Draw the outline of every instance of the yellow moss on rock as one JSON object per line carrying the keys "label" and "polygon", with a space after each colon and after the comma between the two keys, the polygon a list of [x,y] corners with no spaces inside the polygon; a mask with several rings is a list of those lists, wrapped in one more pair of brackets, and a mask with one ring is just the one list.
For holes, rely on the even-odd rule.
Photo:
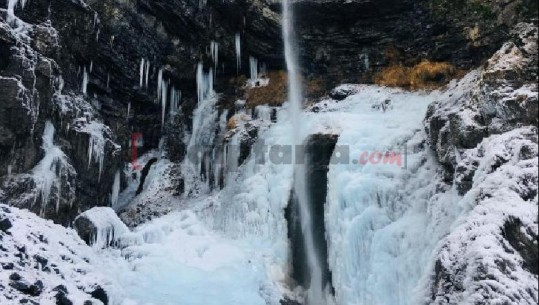
{"label": "yellow moss on rock", "polygon": [[452,79],[460,76],[463,74],[452,65],[446,62],[435,62],[427,60],[424,60],[412,67],[408,67],[401,65],[395,65],[382,69],[380,72],[376,73],[373,79],[376,84],[385,86],[409,88],[412,89],[432,89],[440,87],[446,84]]}

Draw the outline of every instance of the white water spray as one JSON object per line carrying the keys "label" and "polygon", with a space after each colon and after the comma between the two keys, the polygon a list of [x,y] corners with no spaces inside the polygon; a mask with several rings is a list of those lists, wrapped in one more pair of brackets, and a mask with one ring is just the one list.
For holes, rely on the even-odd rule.
{"label": "white water spray", "polygon": [[[312,218],[307,191],[307,187],[305,183],[306,177],[305,165],[299,164],[295,166],[294,188],[300,211],[301,224],[304,240],[311,281],[310,286],[307,291],[306,300],[306,305],[323,305],[327,304],[324,292],[321,263],[316,250],[313,233]],[[296,126],[301,122],[302,102],[302,91],[298,65],[295,51],[293,43],[294,39],[292,30],[293,26],[292,18],[293,14],[288,0],[283,0],[283,33],[285,49],[285,56],[288,73],[288,96],[291,106],[291,117],[293,128],[294,144],[298,145],[295,149],[301,149],[302,140],[299,128]],[[296,156],[303,154],[303,151],[296,152]]]}

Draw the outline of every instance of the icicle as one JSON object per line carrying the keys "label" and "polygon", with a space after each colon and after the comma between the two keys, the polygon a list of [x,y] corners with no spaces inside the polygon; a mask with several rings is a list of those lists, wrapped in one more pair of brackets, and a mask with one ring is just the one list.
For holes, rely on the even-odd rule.
{"label": "icicle", "polygon": [[364,56],[364,63],[365,69],[367,72],[370,68],[370,63],[369,56],[370,55],[366,54]]}
{"label": "icicle", "polygon": [[88,77],[87,70],[86,72],[86,67],[84,67],[83,73],[82,88],[82,92],[85,96],[87,93]]}
{"label": "icicle", "polygon": [[143,87],[144,75],[145,64],[145,60],[146,59],[142,58],[140,63],[139,72],[139,88],[141,88]]}
{"label": "icicle", "polygon": [[237,60],[237,71],[238,73],[241,69],[241,37],[240,33],[236,33],[235,40],[236,62]]}
{"label": "icicle", "polygon": [[262,63],[260,66],[259,76],[260,75],[266,76],[267,74],[267,67],[265,63]]}
{"label": "icicle", "polygon": [[168,87],[168,83],[167,81],[163,81],[162,83],[161,90],[161,98],[162,116],[162,127],[164,127],[165,118],[166,110],[167,99],[168,95],[167,93]]}
{"label": "icicle", "polygon": [[181,96],[181,91],[177,90],[174,86],[170,89],[170,110],[169,108],[170,118],[172,119],[174,115],[178,113]]}
{"label": "icicle", "polygon": [[115,208],[118,202],[118,200],[120,189],[120,171],[118,170],[115,175],[114,182],[112,187],[111,200],[111,205],[114,209]]}
{"label": "icicle", "polygon": [[99,41],[100,29],[97,29],[96,34],[96,41]]}
{"label": "icicle", "polygon": [[62,94],[63,88],[64,88],[64,84],[65,84],[63,79],[61,75],[58,78],[58,89],[60,94]]}
{"label": "icicle", "polygon": [[89,135],[88,161],[88,167],[89,169],[94,159],[98,163],[99,167],[99,173],[98,180],[99,182],[103,171],[104,158],[105,154],[105,140],[103,136],[103,124],[101,123],[93,122],[85,126],[85,130]]}
{"label": "icicle", "polygon": [[110,75],[111,74],[107,73],[107,82],[106,87],[109,88],[110,79]]}
{"label": "icicle", "polygon": [[145,72],[145,86],[147,89],[149,80],[150,65],[150,61],[148,60],[146,60],[145,70],[144,74]]}
{"label": "icicle", "polygon": [[214,64],[215,69],[215,73],[217,73],[218,60],[219,47],[219,43],[215,42],[216,41],[211,41],[210,47],[212,60]]}
{"label": "icicle", "polygon": [[258,78],[258,60],[254,57],[250,56],[249,60],[250,66],[250,77],[251,81],[255,82]]}
{"label": "icicle", "polygon": [[197,64],[196,82],[197,80],[197,91],[198,103],[200,104],[204,97],[205,82],[204,75],[203,66],[201,62]]}
{"label": "icicle", "polygon": [[98,13],[96,12],[94,12],[94,17],[93,26],[94,30],[98,21]]}
{"label": "icicle", "polygon": [[209,72],[207,76],[207,82],[206,95],[209,96],[213,92],[214,84],[214,77],[213,68],[210,68]]}
{"label": "icicle", "polygon": [[156,101],[158,104],[161,99],[161,90],[163,79],[163,70],[161,69],[159,69],[158,75],[157,92],[158,96],[157,97],[157,101]]}
{"label": "icicle", "polygon": [[127,115],[127,119],[131,118],[130,117],[131,107],[131,102],[128,103]]}
{"label": "icicle", "polygon": [[92,73],[93,69],[93,61],[91,61],[89,69],[89,73]]}

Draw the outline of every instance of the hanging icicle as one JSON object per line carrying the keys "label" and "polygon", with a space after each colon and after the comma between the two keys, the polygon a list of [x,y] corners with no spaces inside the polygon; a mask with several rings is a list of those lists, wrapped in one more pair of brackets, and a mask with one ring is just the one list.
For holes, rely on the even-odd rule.
{"label": "hanging icicle", "polygon": [[241,69],[241,38],[240,33],[236,33],[235,38],[235,45],[236,57],[237,71],[238,73]]}

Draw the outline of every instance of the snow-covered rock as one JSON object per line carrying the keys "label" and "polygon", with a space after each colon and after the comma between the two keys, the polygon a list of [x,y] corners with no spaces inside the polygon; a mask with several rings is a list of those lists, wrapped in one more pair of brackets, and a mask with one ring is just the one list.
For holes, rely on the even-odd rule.
{"label": "snow-covered rock", "polygon": [[[462,80],[452,82],[444,95],[429,107],[425,123],[429,139],[429,144],[436,153],[438,160],[452,172],[456,165],[458,152],[467,149],[475,148],[484,138],[490,135],[502,133],[524,125],[537,125],[538,98],[537,75],[537,27],[532,24],[520,23],[512,33],[512,40],[506,43],[488,62],[484,68],[469,74]],[[466,192],[465,187],[460,193]]]}
{"label": "snow-covered rock", "polygon": [[77,235],[74,230],[65,228],[42,219],[30,212],[0,204],[0,304],[38,304],[43,305],[66,304],[105,304],[112,299],[108,292],[111,288],[111,282],[95,267],[99,262],[94,253]]}
{"label": "snow-covered rock", "polygon": [[524,127],[499,135],[494,135],[486,139],[476,148],[466,151],[458,166],[472,165],[468,168],[471,179],[471,190],[458,202],[468,211],[458,220],[448,236],[444,238],[439,248],[433,274],[431,296],[433,304],[531,304],[538,304],[538,229],[537,210],[538,160],[537,127]]}
{"label": "snow-covered rock", "polygon": [[104,207],[95,207],[81,214],[75,218],[73,225],[81,238],[89,245],[99,248],[101,248],[114,245],[125,234],[130,231],[127,227],[120,219],[112,208]]}

